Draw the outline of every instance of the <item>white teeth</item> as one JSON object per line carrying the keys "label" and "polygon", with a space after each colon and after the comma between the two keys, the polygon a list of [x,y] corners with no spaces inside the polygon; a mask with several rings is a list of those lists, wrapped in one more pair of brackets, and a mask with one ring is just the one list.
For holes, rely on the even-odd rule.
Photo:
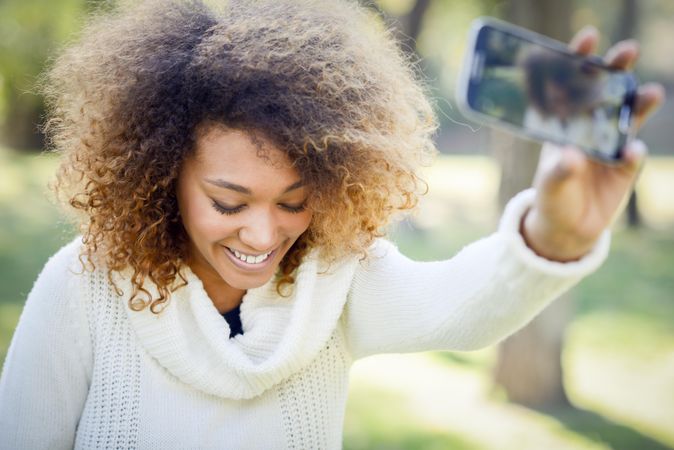
{"label": "white teeth", "polygon": [[272,252],[270,252],[256,256],[252,255],[247,255],[233,249],[230,249],[233,254],[239,259],[249,264],[258,264],[266,260]]}

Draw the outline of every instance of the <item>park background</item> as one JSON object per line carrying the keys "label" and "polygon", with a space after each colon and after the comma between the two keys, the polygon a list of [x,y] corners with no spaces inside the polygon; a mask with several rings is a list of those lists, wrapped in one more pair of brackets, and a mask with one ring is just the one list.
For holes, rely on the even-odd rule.
{"label": "park background", "polygon": [[[416,214],[395,226],[393,237],[405,253],[422,261],[445,258],[495,229],[503,202],[515,191],[529,184],[539,147],[467,121],[456,109],[452,96],[470,21],[481,15],[500,17],[563,40],[590,23],[602,31],[602,51],[619,38],[636,37],[641,41],[642,56],[635,70],[641,79],[663,83],[670,99],[640,133],[652,153],[638,182],[631,215],[620,218],[614,227],[612,251],[605,265],[514,337],[501,345],[472,353],[432,352],[422,354],[374,356],[354,364],[345,425],[345,449],[674,449],[674,129],[674,3],[670,0],[380,0],[363,3],[372,10],[373,26],[389,26],[430,83],[431,93],[442,125],[436,140],[442,155],[425,173],[430,189]],[[16,323],[35,278],[50,255],[76,235],[73,228],[54,204],[46,185],[55,172],[56,156],[43,153],[43,138],[37,131],[45,109],[34,88],[37,76],[66,42],[74,38],[88,12],[113,5],[111,1],[59,0],[1,0],[0,9],[0,365],[4,360]]]}

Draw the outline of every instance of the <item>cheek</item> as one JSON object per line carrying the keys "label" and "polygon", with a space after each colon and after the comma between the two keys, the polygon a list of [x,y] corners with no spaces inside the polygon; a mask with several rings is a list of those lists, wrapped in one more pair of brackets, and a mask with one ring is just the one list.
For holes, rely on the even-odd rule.
{"label": "cheek", "polygon": [[196,242],[201,241],[210,241],[222,239],[232,228],[230,221],[225,218],[213,210],[209,203],[205,203],[195,204],[194,202],[181,209],[182,218],[183,224],[191,240]]}
{"label": "cheek", "polygon": [[192,238],[194,240],[208,241],[209,240],[218,239],[222,231],[222,225],[212,220],[208,220],[202,216],[194,218],[191,224]]}
{"label": "cheek", "polygon": [[296,215],[293,219],[291,223],[289,228],[292,230],[292,234],[296,237],[298,237],[307,230],[311,223],[312,215],[310,211],[306,211]]}

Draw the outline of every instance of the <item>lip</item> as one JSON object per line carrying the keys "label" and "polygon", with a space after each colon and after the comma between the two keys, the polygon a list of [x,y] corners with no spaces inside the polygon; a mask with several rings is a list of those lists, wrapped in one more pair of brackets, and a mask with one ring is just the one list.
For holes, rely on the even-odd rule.
{"label": "lip", "polygon": [[259,264],[253,264],[245,262],[238,258],[230,251],[228,247],[222,246],[224,253],[227,255],[234,265],[242,270],[250,272],[256,272],[263,271],[269,267],[273,262],[278,251],[279,247],[276,248],[272,251],[264,262]]}

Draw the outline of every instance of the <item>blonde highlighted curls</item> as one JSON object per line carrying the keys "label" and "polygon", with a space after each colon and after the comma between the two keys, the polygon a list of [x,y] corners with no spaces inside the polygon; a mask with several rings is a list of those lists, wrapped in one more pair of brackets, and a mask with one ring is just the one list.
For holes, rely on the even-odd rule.
{"label": "blonde highlighted curls", "polygon": [[[389,34],[381,29],[367,11],[351,1],[314,1],[268,0],[230,1],[217,11],[199,1],[153,0],[95,15],[76,42],[64,51],[45,77],[44,89],[51,110],[46,127],[54,149],[63,155],[54,187],[59,197],[77,211],[85,245],[82,257],[106,265],[111,281],[113,272],[131,269],[134,291],[128,301],[131,309],[158,312],[174,290],[187,283],[179,270],[186,259],[188,239],[179,217],[175,193],[176,181],[184,160],[194,153],[198,128],[209,123],[260,134],[286,152],[311,192],[308,206],[313,210],[313,221],[282,261],[276,288],[294,283],[293,273],[309,250],[316,248],[328,263],[346,255],[363,254],[396,213],[413,208],[424,185],[415,174],[418,166],[436,152],[431,138],[437,122],[409,61],[404,58]],[[154,298],[142,287],[148,279],[156,285],[159,298]]]}

